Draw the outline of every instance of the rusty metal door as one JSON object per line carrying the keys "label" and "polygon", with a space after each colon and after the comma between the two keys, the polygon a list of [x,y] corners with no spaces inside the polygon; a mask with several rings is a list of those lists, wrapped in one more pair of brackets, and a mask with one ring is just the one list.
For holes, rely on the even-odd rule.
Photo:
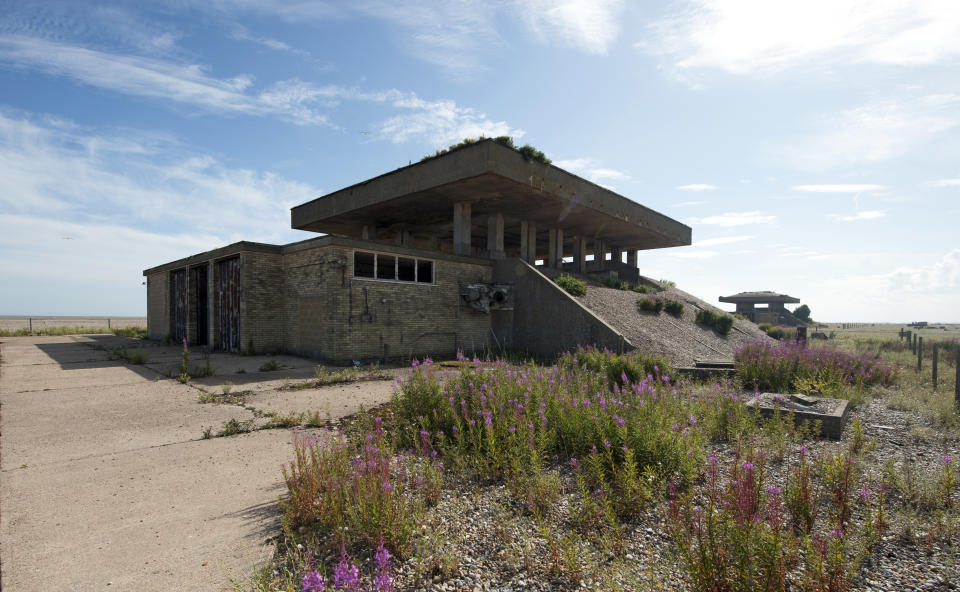
{"label": "rusty metal door", "polygon": [[194,344],[200,346],[204,346],[208,345],[209,322],[208,305],[208,267],[204,264],[203,266],[191,268],[191,282],[194,289],[194,300],[193,304],[195,313],[194,318],[195,323],[194,332]]}
{"label": "rusty metal door", "polygon": [[171,326],[170,335],[179,344],[186,338],[187,320],[187,296],[186,273],[185,269],[181,269],[170,272],[171,298],[170,314]]}
{"label": "rusty metal door", "polygon": [[217,297],[217,335],[216,348],[223,351],[240,352],[240,257],[234,257],[216,263]]}

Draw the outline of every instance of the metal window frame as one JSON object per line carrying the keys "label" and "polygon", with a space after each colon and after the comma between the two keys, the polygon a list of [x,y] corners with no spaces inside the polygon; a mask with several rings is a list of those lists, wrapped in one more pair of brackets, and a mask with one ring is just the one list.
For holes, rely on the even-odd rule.
{"label": "metal window frame", "polygon": [[[436,286],[436,266],[437,260],[386,252],[373,251],[362,249],[355,249],[353,252],[353,259],[354,265],[351,280],[371,281],[389,283],[395,283],[407,285]],[[357,253],[362,253],[374,255],[374,260],[373,277],[359,276],[356,275],[355,257]],[[378,273],[380,256],[386,256],[393,257],[394,261],[394,279],[382,279],[377,277]],[[402,257],[414,261],[414,280],[403,280],[399,279],[399,258]],[[431,277],[429,282],[425,282],[419,281],[419,261],[431,262]]]}

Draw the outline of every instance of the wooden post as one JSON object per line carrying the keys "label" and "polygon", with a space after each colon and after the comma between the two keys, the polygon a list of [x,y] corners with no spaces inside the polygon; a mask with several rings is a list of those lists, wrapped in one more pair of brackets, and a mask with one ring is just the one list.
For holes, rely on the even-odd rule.
{"label": "wooden post", "polygon": [[29,331],[32,336],[33,331],[32,330],[32,318],[30,318],[28,319],[29,325]]}
{"label": "wooden post", "polygon": [[956,372],[955,381],[955,400],[958,405],[960,405],[960,356],[958,356],[955,365]]}
{"label": "wooden post", "polygon": [[933,390],[936,391],[938,384],[938,343],[935,342],[933,345],[932,360],[932,374]]}
{"label": "wooden post", "polygon": [[108,318],[108,329],[111,329],[111,319]]}
{"label": "wooden post", "polygon": [[918,337],[917,354],[917,372],[921,371],[922,367],[923,347],[923,342],[922,337]]}

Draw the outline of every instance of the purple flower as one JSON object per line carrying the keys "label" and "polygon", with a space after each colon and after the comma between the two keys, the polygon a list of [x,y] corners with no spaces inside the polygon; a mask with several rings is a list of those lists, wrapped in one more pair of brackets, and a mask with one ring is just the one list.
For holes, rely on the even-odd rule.
{"label": "purple flower", "polygon": [[610,440],[605,438],[603,442],[604,446],[609,449],[611,446]]}
{"label": "purple flower", "polygon": [[742,470],[751,471],[754,469],[754,465],[751,463],[744,461],[741,465]]}
{"label": "purple flower", "polygon": [[341,559],[336,566],[334,574],[334,585],[337,589],[349,592],[358,592],[360,581],[358,568],[345,555],[341,555]]}
{"label": "purple flower", "polygon": [[385,481],[382,485],[382,489],[386,492],[388,492],[388,493],[393,491],[393,487],[389,481]]}
{"label": "purple flower", "polygon": [[376,592],[390,592],[394,589],[392,579],[390,574],[391,570],[391,558],[390,554],[381,541],[377,549],[375,556],[376,575],[374,578],[374,588]]}
{"label": "purple flower", "polygon": [[778,487],[774,485],[770,485],[767,489],[768,493],[769,493],[773,495],[780,495],[783,491]]}
{"label": "purple flower", "polygon": [[325,588],[325,582],[324,580],[318,571],[312,570],[305,573],[302,579],[302,592],[323,592]]}
{"label": "purple flower", "polygon": [[946,465],[950,465],[952,462],[952,457],[949,455],[943,455],[941,458],[942,462]]}

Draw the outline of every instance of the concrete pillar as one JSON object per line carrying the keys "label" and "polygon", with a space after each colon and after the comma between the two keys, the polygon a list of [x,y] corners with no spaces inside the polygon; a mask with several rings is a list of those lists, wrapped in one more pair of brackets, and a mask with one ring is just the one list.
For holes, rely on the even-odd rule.
{"label": "concrete pillar", "polygon": [[547,258],[545,263],[549,267],[557,269],[562,269],[563,257],[563,230],[559,228],[551,228],[548,230],[549,236],[549,241]]}
{"label": "concrete pillar", "polygon": [[501,213],[488,215],[487,224],[487,248],[491,259],[501,259],[505,258],[504,247],[504,219]]}
{"label": "concrete pillar", "polygon": [[536,227],[536,222],[532,221],[528,221],[528,238],[527,242],[528,254],[528,261],[531,265],[535,264],[537,256]]}
{"label": "concrete pillar", "polygon": [[619,247],[611,248],[611,261],[617,263],[622,263],[622,252]]}
{"label": "concrete pillar", "polygon": [[581,274],[586,273],[586,238],[581,236],[576,236],[574,239],[574,271]]}
{"label": "concrete pillar", "polygon": [[563,266],[564,248],[564,233],[562,228],[557,228],[556,231],[557,240],[556,259],[556,268],[561,270]]}
{"label": "concrete pillar", "polygon": [[605,252],[606,248],[603,239],[594,239],[593,244],[593,249],[594,259],[592,268],[596,271],[601,269],[605,263]]}
{"label": "concrete pillar", "polygon": [[637,268],[637,252],[635,249],[627,250],[627,259],[626,264],[632,268]]}
{"label": "concrete pillar", "polygon": [[454,204],[454,219],[453,223],[454,237],[454,254],[467,255],[471,255],[471,204],[467,202],[459,202]]}
{"label": "concrete pillar", "polygon": [[363,225],[362,229],[361,238],[364,240],[376,241],[376,229],[375,225]]}
{"label": "concrete pillar", "polygon": [[521,220],[520,225],[520,258],[526,261],[528,260],[528,222],[525,220]]}

